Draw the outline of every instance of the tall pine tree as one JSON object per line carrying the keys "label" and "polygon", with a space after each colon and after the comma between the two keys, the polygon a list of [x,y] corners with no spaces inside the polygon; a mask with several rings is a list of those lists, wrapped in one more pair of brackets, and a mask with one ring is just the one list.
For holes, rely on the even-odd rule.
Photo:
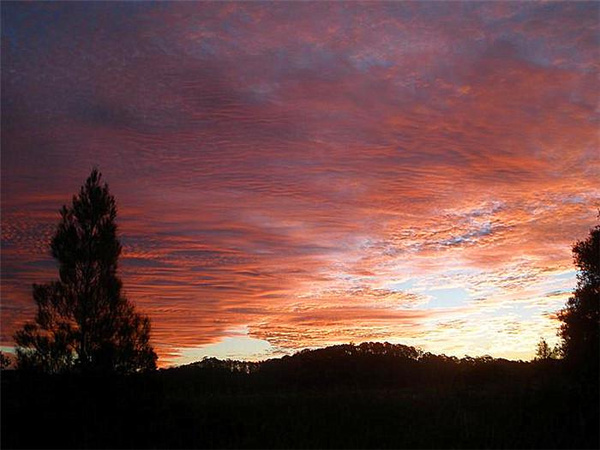
{"label": "tall pine tree", "polygon": [[34,322],[28,322],[15,334],[18,366],[54,373],[76,369],[84,372],[101,371],[128,373],[154,369],[157,357],[149,342],[150,328],[149,319],[136,313],[133,306],[122,293],[122,283],[117,274],[117,264],[122,248],[117,237],[117,227],[115,222],[117,211],[114,197],[109,193],[108,184],[101,184],[101,175],[95,168],[78,194],[74,196],[70,207],[64,206],[61,211],[61,219],[51,243],[52,256],[59,262],[59,281],[33,286],[33,296],[38,309]]}

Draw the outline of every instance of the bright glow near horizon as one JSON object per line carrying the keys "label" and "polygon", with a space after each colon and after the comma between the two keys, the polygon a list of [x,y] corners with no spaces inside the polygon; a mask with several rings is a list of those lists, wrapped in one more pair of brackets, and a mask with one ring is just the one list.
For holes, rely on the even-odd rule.
{"label": "bright glow near horizon", "polygon": [[47,244],[59,219],[58,210],[76,192],[94,165],[99,167],[117,200],[123,249],[121,273],[127,295],[152,319],[154,343],[162,366],[191,362],[205,356],[262,359],[309,347],[374,340],[414,345],[435,353],[530,359],[541,336],[556,343],[556,314],[576,284],[570,245],[585,237],[595,222],[600,201],[598,127],[599,2],[323,2],[319,3],[201,2],[2,3],[2,346],[10,346],[15,329],[35,314],[30,285],[57,277]]}

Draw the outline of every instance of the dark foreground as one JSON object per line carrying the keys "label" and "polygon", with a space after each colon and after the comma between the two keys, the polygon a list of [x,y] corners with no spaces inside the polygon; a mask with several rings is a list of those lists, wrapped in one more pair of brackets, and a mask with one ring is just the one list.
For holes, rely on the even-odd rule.
{"label": "dark foreground", "polygon": [[579,383],[557,362],[518,363],[503,360],[481,359],[459,360],[420,354],[419,361],[402,356],[368,352],[352,353],[340,346],[327,353],[327,349],[258,365],[210,360],[201,364],[136,376],[38,376],[6,372],[2,373],[2,448],[599,448],[598,384]]}

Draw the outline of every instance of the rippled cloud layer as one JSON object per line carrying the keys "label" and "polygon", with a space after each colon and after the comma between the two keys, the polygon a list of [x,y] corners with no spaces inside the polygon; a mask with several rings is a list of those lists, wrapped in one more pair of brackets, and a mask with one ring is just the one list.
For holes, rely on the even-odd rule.
{"label": "rippled cloud layer", "polygon": [[152,319],[154,343],[164,364],[185,362],[210,354],[257,358],[303,348],[350,341],[383,340],[417,345],[434,352],[530,358],[540,337],[555,340],[555,312],[563,305],[576,281],[569,247],[593,226],[600,201],[598,127],[599,3],[350,2],[294,3],[111,2],[107,3],[2,3],[2,344],[10,347],[14,330],[34,312],[30,285],[57,276],[46,246],[59,218],[57,211],[79,187],[93,166],[99,166],[118,201],[120,231],[124,249],[121,268],[127,294]]}

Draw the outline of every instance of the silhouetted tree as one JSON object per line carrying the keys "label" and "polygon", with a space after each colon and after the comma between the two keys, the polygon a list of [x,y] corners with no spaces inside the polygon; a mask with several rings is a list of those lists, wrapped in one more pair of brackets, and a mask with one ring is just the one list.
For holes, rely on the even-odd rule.
{"label": "silhouetted tree", "polygon": [[538,360],[543,360],[556,359],[560,357],[560,349],[557,345],[552,349],[543,337],[537,344],[536,356],[535,359]]}
{"label": "silhouetted tree", "polygon": [[600,355],[599,351],[600,305],[600,225],[598,225],[590,231],[588,238],[578,242],[573,246],[574,262],[579,270],[577,275],[578,283],[573,295],[567,302],[566,306],[559,314],[559,319],[563,322],[559,333],[563,340],[563,352],[566,361],[578,369],[583,375],[590,376],[597,381]]}
{"label": "silhouetted tree", "polygon": [[33,286],[33,296],[38,309],[34,322],[28,322],[15,335],[19,368],[33,368],[47,372],[54,373],[77,368],[83,371],[113,371],[126,373],[154,369],[157,357],[149,343],[150,324],[149,319],[136,313],[133,306],[121,292],[122,283],[117,274],[117,263],[121,250],[115,222],[117,211],[114,197],[109,192],[107,184],[102,185],[100,172],[94,169],[77,196],[73,196],[72,207],[62,206],[60,222],[51,242],[52,255],[59,263],[59,281]]}

